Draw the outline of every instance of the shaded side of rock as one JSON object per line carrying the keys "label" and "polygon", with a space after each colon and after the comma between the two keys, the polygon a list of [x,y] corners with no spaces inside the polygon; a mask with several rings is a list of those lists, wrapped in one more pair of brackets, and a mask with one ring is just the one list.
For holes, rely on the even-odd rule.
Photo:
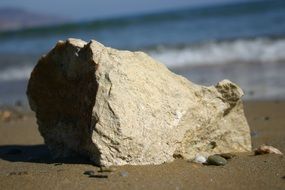
{"label": "shaded side of rock", "polygon": [[30,78],[27,91],[30,106],[32,110],[36,112],[37,122],[41,134],[44,138],[45,142],[55,158],[72,156],[75,154],[88,154],[92,151],[92,155],[100,155],[92,141],[91,132],[91,123],[92,111],[94,104],[98,85],[94,76],[96,66],[88,56],[89,49],[84,48],[85,42],[71,39],[65,42],[59,41],[54,49],[40,59],[33,71]]}
{"label": "shaded side of rock", "polygon": [[193,159],[196,154],[203,152],[210,154],[229,152],[242,152],[251,150],[250,131],[243,110],[241,98],[243,92],[238,86],[227,80],[220,81],[216,86],[206,87],[194,84],[186,79],[171,72],[163,65],[141,52],[121,51],[106,47],[94,40],[89,43],[74,39],[70,39],[64,42],[60,42],[47,55],[42,57],[33,71],[29,83],[27,93],[31,107],[36,113],[39,129],[53,155],[57,157],[63,157],[75,154],[81,154],[87,156],[99,165],[120,165],[131,164],[135,165],[152,164],[159,164],[172,161],[175,154],[182,158]]}

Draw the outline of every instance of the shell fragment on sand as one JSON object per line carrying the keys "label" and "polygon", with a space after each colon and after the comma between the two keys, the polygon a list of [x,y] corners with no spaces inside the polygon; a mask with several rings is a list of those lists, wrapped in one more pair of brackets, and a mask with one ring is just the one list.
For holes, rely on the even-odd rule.
{"label": "shell fragment on sand", "polygon": [[279,150],[278,149],[273,147],[274,146],[262,145],[261,146],[254,150],[255,155],[268,154],[276,154],[283,155],[283,153]]}
{"label": "shell fragment on sand", "polygon": [[201,155],[196,155],[196,156],[193,161],[195,163],[203,164],[207,162],[207,158],[205,156]]}
{"label": "shell fragment on sand", "polygon": [[194,84],[183,77],[175,74],[170,71],[162,64],[156,61],[144,53],[140,52],[121,51],[107,47],[93,40],[89,43],[76,39],[69,39],[65,41],[61,41],[46,55],[41,58],[31,74],[27,91],[30,107],[36,114],[39,130],[54,157],[65,157],[77,154],[87,156],[97,164],[105,166],[130,164],[134,165],[157,164],[173,161],[175,156],[187,159],[194,159],[196,154],[204,152],[210,155],[226,152],[242,152],[251,151],[251,140],[249,127],[245,117],[241,98],[243,94],[242,90],[235,84],[226,79],[213,86],[207,87]]}

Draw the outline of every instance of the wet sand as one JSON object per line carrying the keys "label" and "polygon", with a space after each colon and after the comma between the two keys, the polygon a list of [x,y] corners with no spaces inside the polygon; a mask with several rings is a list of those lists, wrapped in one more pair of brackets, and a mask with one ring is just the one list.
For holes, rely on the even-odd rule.
{"label": "wet sand", "polygon": [[[164,164],[156,166],[130,166],[116,167],[114,172],[98,173],[99,168],[94,166],[86,160],[80,159],[58,160],[53,160],[44,144],[42,138],[38,132],[34,115],[25,113],[23,118],[14,119],[8,122],[0,122],[0,189],[91,189],[171,189],[175,190],[188,189],[231,189],[235,190],[248,189],[285,189],[285,160],[284,156],[270,154],[266,155],[253,156],[253,153],[240,154],[236,157],[230,160],[226,166],[207,166],[191,163],[184,160],[177,160],[172,163]],[[258,102],[245,102],[245,108],[246,114],[252,133],[252,138],[253,148],[257,147],[262,144],[266,144],[274,146],[284,153],[285,149],[285,102],[277,101],[260,101]],[[107,178],[91,178],[83,174],[86,170],[94,170],[95,174],[103,175],[107,175]]]}

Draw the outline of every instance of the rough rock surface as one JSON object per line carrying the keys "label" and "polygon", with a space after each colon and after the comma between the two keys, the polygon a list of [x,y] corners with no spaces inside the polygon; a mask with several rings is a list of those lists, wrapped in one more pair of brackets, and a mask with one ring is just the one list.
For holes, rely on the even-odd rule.
{"label": "rough rock surface", "polygon": [[159,164],[171,161],[176,158],[192,159],[198,154],[208,154],[251,151],[250,131],[244,113],[241,98],[243,92],[238,86],[227,80],[220,81],[216,86],[206,87],[194,84],[186,79],[171,72],[163,64],[159,63],[144,53],[138,52],[121,51],[106,47],[94,40],[89,43],[76,39],[69,39],[65,41],[61,41],[46,55],[41,58],[32,72],[27,91],[30,106],[36,113],[39,130],[51,152],[56,157],[65,157],[74,154],[79,154],[87,156],[99,165],[119,165],[130,164],[134,165]]}

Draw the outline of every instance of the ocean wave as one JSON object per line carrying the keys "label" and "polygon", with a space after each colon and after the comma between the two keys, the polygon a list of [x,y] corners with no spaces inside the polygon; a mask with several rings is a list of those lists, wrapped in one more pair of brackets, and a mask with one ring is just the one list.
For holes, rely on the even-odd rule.
{"label": "ocean wave", "polygon": [[[168,46],[166,45],[160,45],[142,50],[151,56],[162,63],[171,68],[187,66],[212,65],[220,64],[243,63],[264,63],[285,62],[285,55],[283,50],[285,49],[285,38],[257,38],[255,39],[239,39],[227,41],[214,41],[201,44]],[[0,73],[0,81],[7,81],[24,80],[28,79],[34,66],[34,62],[25,60],[21,61],[17,59],[15,63],[9,63],[10,67],[1,68]]]}
{"label": "ocean wave", "polygon": [[255,38],[257,39],[239,39],[228,41],[214,42],[216,41],[201,44],[191,45],[167,46],[159,46],[146,50],[148,54],[163,63],[170,67],[178,67],[188,65],[222,64],[233,63],[238,62],[242,63],[243,62],[274,62],[285,61],[285,55],[284,51],[285,47],[285,39]]}

